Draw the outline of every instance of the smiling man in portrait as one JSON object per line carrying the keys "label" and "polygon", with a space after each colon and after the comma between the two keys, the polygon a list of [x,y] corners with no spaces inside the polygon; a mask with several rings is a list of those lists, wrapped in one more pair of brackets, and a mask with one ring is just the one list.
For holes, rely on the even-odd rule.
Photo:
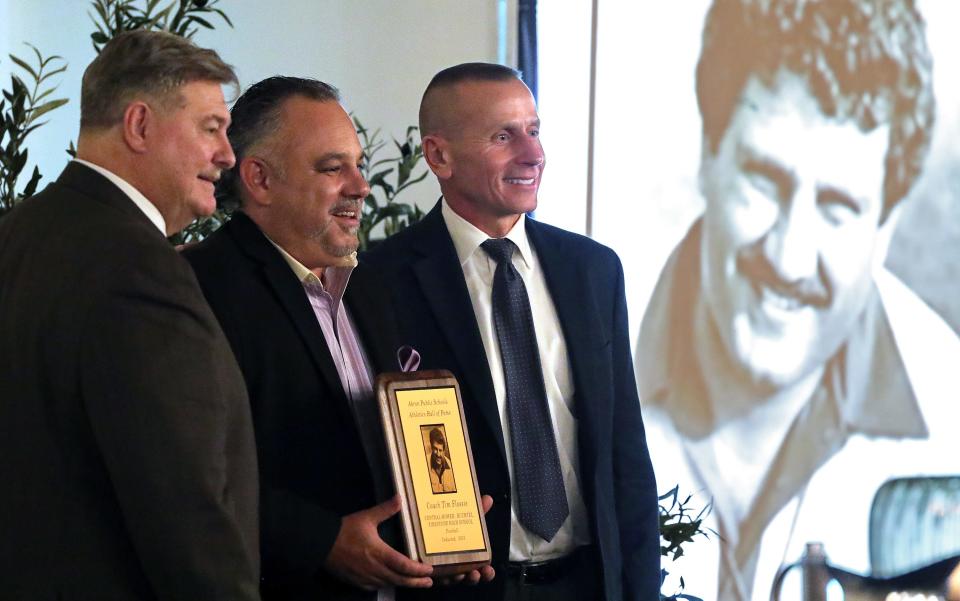
{"label": "smiling man in portrait", "polygon": [[804,0],[716,0],[708,13],[697,72],[697,98],[704,126],[699,182],[706,208],[666,263],[642,323],[635,363],[657,476],[714,502],[708,525],[720,533],[716,543],[693,545],[683,573],[698,573],[696,593],[741,601],[768,598],[774,574],[782,561],[796,561],[807,541],[821,540],[834,563],[867,573],[867,519],[871,497],[887,477],[949,471],[948,434],[942,430],[956,382],[947,384],[960,365],[960,342],[942,319],[882,265],[899,210],[919,175],[929,147],[934,115],[931,62],[921,17],[910,0],[816,2]]}

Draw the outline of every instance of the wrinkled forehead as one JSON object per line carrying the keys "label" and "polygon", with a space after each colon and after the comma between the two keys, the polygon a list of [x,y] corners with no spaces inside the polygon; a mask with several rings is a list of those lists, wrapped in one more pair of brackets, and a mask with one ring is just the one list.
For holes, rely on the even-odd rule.
{"label": "wrinkled forehead", "polygon": [[772,88],[757,80],[750,81],[745,87],[726,133],[718,149],[719,168],[738,169],[750,166],[768,173],[777,173],[799,185],[805,182],[841,191],[869,205],[879,207],[886,168],[886,156],[889,143],[889,125],[880,125],[866,132],[855,119],[827,114],[804,80],[798,76],[781,78]]}
{"label": "wrinkled forehead", "polygon": [[814,82],[804,75],[784,69],[769,77],[754,75],[747,79],[734,106],[726,134],[735,124],[736,120],[768,118],[786,114],[795,114],[811,125],[826,122],[843,126],[850,125],[866,135],[881,129],[889,133],[889,119],[864,119],[862,113],[857,110],[856,100],[852,97],[826,97]]}

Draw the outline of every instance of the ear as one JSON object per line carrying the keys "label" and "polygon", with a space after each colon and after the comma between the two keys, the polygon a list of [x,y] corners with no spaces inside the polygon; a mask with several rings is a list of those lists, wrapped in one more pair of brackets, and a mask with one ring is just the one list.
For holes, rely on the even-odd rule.
{"label": "ear", "polygon": [[448,141],[441,136],[433,134],[422,137],[421,145],[424,158],[430,168],[439,180],[449,179],[453,172],[453,166],[451,150]]}
{"label": "ear", "polygon": [[249,156],[242,159],[237,169],[238,174],[251,200],[258,205],[267,206],[271,204],[271,200],[269,192],[274,177],[268,164],[260,158]]}
{"label": "ear", "polygon": [[122,122],[123,138],[128,147],[136,153],[142,154],[148,151],[147,135],[157,116],[144,101],[134,101],[125,108]]}

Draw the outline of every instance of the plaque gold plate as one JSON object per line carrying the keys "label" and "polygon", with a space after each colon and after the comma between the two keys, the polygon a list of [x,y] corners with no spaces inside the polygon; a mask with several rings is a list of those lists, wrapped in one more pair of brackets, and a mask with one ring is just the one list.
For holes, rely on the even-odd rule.
{"label": "plaque gold plate", "polygon": [[378,375],[376,389],[394,483],[401,499],[401,520],[408,556],[417,561],[432,565],[436,576],[450,575],[470,571],[490,562],[491,551],[458,383],[448,370],[402,372]]}

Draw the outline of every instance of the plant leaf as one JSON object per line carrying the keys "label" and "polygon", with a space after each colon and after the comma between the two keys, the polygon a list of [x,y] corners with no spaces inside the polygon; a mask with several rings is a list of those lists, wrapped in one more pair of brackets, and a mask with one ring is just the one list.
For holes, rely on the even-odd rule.
{"label": "plant leaf", "polygon": [[62,73],[67,70],[67,66],[65,63],[63,66],[44,73],[42,75],[37,83],[40,83],[51,77]]}
{"label": "plant leaf", "polygon": [[30,121],[34,120],[50,111],[60,107],[68,103],[68,99],[56,99],[43,104],[37,107],[34,107],[30,112]]}
{"label": "plant leaf", "polygon": [[38,76],[35,70],[27,63],[13,54],[9,54],[10,59],[15,63],[21,68],[28,72],[36,82]]}
{"label": "plant leaf", "polygon": [[378,186],[383,186],[385,183],[385,177],[390,174],[394,170],[391,168],[379,171],[368,178],[368,183],[371,187]]}
{"label": "plant leaf", "polygon": [[41,178],[41,175],[37,166],[35,166],[31,178],[26,185],[22,194],[22,198],[25,199],[31,197],[35,192],[38,184]]}
{"label": "plant leaf", "polygon": [[234,26],[232,22],[223,10],[215,8],[212,10],[220,15],[228,25],[232,28],[234,28]]}
{"label": "plant leaf", "polygon": [[424,180],[427,176],[429,172],[425,170],[423,173],[416,177],[408,180],[401,185],[397,188],[396,193],[398,194],[404,189],[419,182]]}
{"label": "plant leaf", "polygon": [[197,23],[206,28],[212,30],[216,28],[208,21],[198,16],[192,15],[188,18],[192,22]]}

